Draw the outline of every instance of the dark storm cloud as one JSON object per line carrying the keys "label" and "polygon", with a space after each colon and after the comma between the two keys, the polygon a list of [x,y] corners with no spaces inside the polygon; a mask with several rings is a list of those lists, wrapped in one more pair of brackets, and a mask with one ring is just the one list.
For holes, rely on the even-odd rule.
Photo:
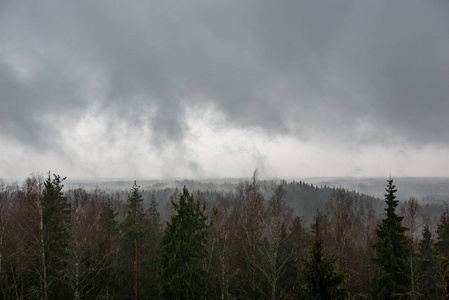
{"label": "dark storm cloud", "polygon": [[420,1],[404,2],[398,1],[385,3],[378,5],[373,1],[366,5],[361,5],[348,19],[342,31],[341,41],[337,50],[341,58],[340,66],[348,75],[355,88],[359,88],[367,104],[365,116],[381,130],[394,131],[407,140],[419,143],[448,143],[449,135],[445,129],[449,123],[444,116],[449,109],[448,93],[449,89],[449,35],[446,29],[449,25],[449,3],[442,1],[418,2]]}
{"label": "dark storm cloud", "polygon": [[[7,2],[0,6],[0,50],[5,58],[0,67],[0,86],[2,91],[1,132],[28,143],[41,142],[52,133],[54,124],[42,121],[42,116],[61,117],[75,120],[94,104],[110,114],[111,119],[125,119],[136,126],[150,126],[158,143],[168,140],[182,141],[186,128],[184,120],[187,107],[214,107],[223,113],[229,123],[237,126],[261,128],[270,134],[289,133],[303,139],[327,136],[363,143],[376,143],[394,137],[408,143],[448,144],[449,112],[449,2],[443,1],[317,1],[158,1],[139,1],[115,3],[104,1],[79,1],[68,3],[53,1],[34,3]],[[92,82],[86,76],[93,73],[105,77],[104,96],[93,99],[85,90]],[[29,78],[20,79],[13,68],[32,61],[38,68]],[[16,66],[4,55],[15,55]]]}

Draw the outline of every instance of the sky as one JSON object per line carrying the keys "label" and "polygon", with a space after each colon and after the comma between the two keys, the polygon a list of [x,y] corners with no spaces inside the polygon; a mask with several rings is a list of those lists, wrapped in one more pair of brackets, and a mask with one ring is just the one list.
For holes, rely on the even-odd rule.
{"label": "sky", "polygon": [[406,177],[449,176],[449,1],[443,0],[345,0],[269,1],[265,0],[119,1],[22,1],[2,0],[0,4],[0,178],[24,178],[33,173],[51,172],[72,178],[206,178],[249,177],[257,167],[262,178],[290,178],[327,176],[382,177]]}

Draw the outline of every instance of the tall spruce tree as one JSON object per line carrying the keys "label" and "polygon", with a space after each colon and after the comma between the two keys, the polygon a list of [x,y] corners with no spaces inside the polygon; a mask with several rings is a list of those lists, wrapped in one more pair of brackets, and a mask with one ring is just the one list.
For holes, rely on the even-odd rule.
{"label": "tall spruce tree", "polygon": [[448,257],[449,255],[449,218],[448,213],[447,211],[442,214],[436,230],[437,236],[438,234],[437,241],[435,247],[443,256]]}
{"label": "tall spruce tree", "polygon": [[436,281],[436,263],[433,256],[432,250],[434,246],[433,243],[430,230],[428,225],[426,224],[422,232],[422,238],[419,243],[419,280],[420,294],[423,299],[431,299],[436,297],[437,290]]}
{"label": "tall spruce tree", "polygon": [[439,273],[443,276],[444,280],[444,286],[438,280],[438,294],[442,294],[443,288],[445,285],[447,295],[449,292],[449,268],[447,268],[447,264],[449,261],[449,220],[448,209],[442,214],[438,223],[437,230],[436,229],[437,237],[437,241],[435,244],[436,257],[440,263],[439,269]]}
{"label": "tall spruce tree", "polygon": [[208,218],[205,214],[205,205],[196,200],[189,193],[185,186],[180,197],[179,203],[172,202],[175,212],[168,223],[162,241],[162,250],[160,272],[160,289],[163,299],[205,299],[207,290],[207,273],[205,269],[205,261],[207,254],[207,247],[209,227]]}
{"label": "tall spruce tree", "polygon": [[403,218],[396,213],[396,208],[398,204],[395,193],[397,192],[393,183],[393,179],[390,178],[386,188],[385,201],[387,205],[386,211],[386,215],[376,230],[378,240],[374,245],[375,254],[374,262],[378,267],[378,271],[374,278],[373,285],[374,296],[379,299],[386,299],[399,298],[407,294],[410,286],[407,261],[411,254],[411,246],[405,235],[406,227],[402,226],[401,222]]}
{"label": "tall spruce tree", "polygon": [[162,222],[155,197],[152,195],[146,215],[148,227],[148,233],[145,238],[146,243],[141,255],[141,260],[142,264],[141,267],[142,283],[141,295],[145,296],[145,299],[160,299],[159,290],[158,274],[161,249],[161,242],[163,233]]}
{"label": "tall spruce tree", "polygon": [[336,257],[326,258],[324,253],[323,246],[324,242],[320,233],[320,217],[319,215],[315,217],[315,224],[311,227],[315,234],[313,247],[310,253],[310,258],[306,260],[303,260],[302,277],[299,285],[294,285],[292,292],[281,295],[287,299],[308,299],[312,300],[337,299],[345,299],[349,298],[349,290],[345,287],[343,285],[349,277],[345,272],[338,272],[336,269]]}
{"label": "tall spruce tree", "polygon": [[114,287],[116,286],[117,270],[116,258],[114,256],[118,248],[119,232],[119,225],[116,219],[117,213],[114,208],[110,199],[108,198],[105,202],[101,203],[100,213],[100,217],[98,221],[98,231],[99,235],[98,240],[98,252],[103,257],[104,261],[103,268],[98,275],[101,286],[98,292],[103,297],[100,299],[114,299]]}
{"label": "tall spruce tree", "polygon": [[48,299],[60,299],[68,297],[69,293],[68,287],[64,281],[70,234],[70,225],[71,221],[70,217],[71,207],[62,191],[64,185],[62,183],[66,178],[62,178],[58,175],[53,174],[53,180],[49,173],[47,178],[44,183],[44,187],[42,203],[42,215],[44,240],[45,272],[48,282]]}

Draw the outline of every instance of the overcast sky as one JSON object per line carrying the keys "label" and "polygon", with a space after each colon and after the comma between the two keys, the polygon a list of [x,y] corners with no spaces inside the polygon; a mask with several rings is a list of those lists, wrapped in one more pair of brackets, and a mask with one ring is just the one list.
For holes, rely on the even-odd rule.
{"label": "overcast sky", "polygon": [[91,177],[170,178],[246,177],[257,167],[261,177],[364,176],[449,176],[449,0],[291,1],[210,1],[6,1],[0,1],[0,178],[23,178],[34,172],[52,172],[71,178]]}

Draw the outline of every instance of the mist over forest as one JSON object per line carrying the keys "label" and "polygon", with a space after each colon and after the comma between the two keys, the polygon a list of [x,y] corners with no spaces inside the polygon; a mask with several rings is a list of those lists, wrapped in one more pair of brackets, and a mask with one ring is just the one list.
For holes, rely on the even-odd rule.
{"label": "mist over forest", "polygon": [[[443,177],[395,177],[396,184],[400,186],[400,191],[397,196],[400,201],[405,201],[412,197],[416,198],[420,203],[449,201],[449,178]],[[287,178],[281,179],[260,180],[273,184],[279,183],[282,180],[288,182],[293,181],[302,182],[319,187],[342,188],[382,199],[384,195],[385,177],[375,177],[371,178],[363,177],[359,178],[355,177],[317,177],[309,178],[305,177],[294,179]],[[235,185],[242,181],[248,180],[250,178],[217,178],[213,179],[199,179],[195,180],[191,179],[179,180],[153,180],[137,179],[140,185],[144,189],[154,190],[166,188],[176,188],[180,189],[185,185],[191,190],[222,192],[228,192],[232,190]],[[72,179],[68,178],[66,182],[66,188],[71,188],[82,187],[88,189],[99,188],[109,190],[127,190],[134,180],[128,179]]]}
{"label": "mist over forest", "polygon": [[[439,261],[445,261],[449,251],[449,213],[447,205],[447,178],[399,178],[396,186],[391,178],[383,179],[383,198],[342,187],[356,185],[373,192],[382,179],[328,178],[312,178],[292,181],[259,179],[256,169],[252,178],[241,179],[185,180],[70,180],[55,174],[32,175],[21,183],[0,181],[0,273],[1,299],[117,299],[172,299],[177,297],[191,299],[276,299],[282,296],[293,299],[309,299],[317,295],[338,295],[350,299],[378,299],[378,292],[387,297],[393,295],[410,295],[422,299],[432,299],[444,296],[444,269],[438,269]],[[378,263],[384,255],[394,256],[394,271]],[[389,255],[384,243],[397,248]],[[416,190],[421,197],[405,198]],[[388,283],[378,283],[386,276],[391,276]],[[174,277],[183,279],[176,284],[172,283]]]}
{"label": "mist over forest", "polygon": [[[281,182],[286,182],[286,203],[294,209],[294,213],[309,223],[313,221],[313,217],[318,210],[324,209],[326,203],[335,189],[344,189],[376,202],[376,213],[381,214],[383,210],[383,201],[385,190],[385,178],[351,178],[345,177],[317,178],[304,178],[293,180],[274,179],[270,180],[260,180],[261,189],[264,197],[269,198],[270,194]],[[200,191],[208,201],[216,201],[218,195],[223,195],[234,192],[238,184],[250,178],[228,178],[224,179],[184,180],[138,180],[144,199],[148,202],[154,194],[160,205],[167,205],[173,195],[177,195],[185,185],[191,191]],[[417,200],[420,205],[434,204],[437,208],[433,208],[437,213],[441,207],[446,207],[449,202],[449,178],[395,178],[395,183],[400,188],[396,199],[403,203],[413,198]],[[87,190],[102,189],[111,193],[119,193],[123,201],[127,200],[127,192],[134,181],[123,179],[119,180],[103,179],[96,180],[88,179],[67,179],[66,189],[83,188]],[[433,211],[429,217],[435,223],[439,215],[435,217]]]}
{"label": "mist over forest", "polygon": [[449,0],[347,0],[275,1],[269,0],[119,1],[0,1],[0,300],[7,299],[249,299],[441,299],[449,296]]}

